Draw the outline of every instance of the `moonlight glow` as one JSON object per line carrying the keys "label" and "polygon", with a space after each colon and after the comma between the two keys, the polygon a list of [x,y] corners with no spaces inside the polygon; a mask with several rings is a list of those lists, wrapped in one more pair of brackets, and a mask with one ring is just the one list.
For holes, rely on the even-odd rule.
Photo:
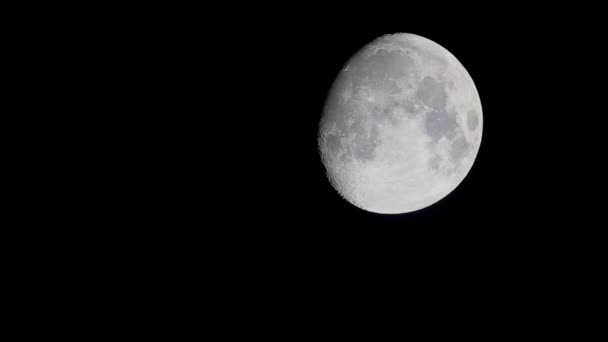
{"label": "moonlight glow", "polygon": [[379,38],[364,47],[351,58],[339,74],[328,96],[320,126],[318,139],[321,156],[331,183],[346,200],[360,208],[377,213],[404,213],[421,209],[437,202],[456,188],[470,170],[479,149],[482,132],[482,109],[478,94],[471,78],[459,61],[443,47],[425,38],[410,34],[396,34]]}

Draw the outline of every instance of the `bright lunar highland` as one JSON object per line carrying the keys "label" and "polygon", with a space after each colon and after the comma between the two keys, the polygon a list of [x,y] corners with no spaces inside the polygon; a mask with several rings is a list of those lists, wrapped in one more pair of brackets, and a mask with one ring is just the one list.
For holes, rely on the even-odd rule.
{"label": "bright lunar highland", "polygon": [[412,34],[395,34],[381,37],[366,45],[351,58],[339,73],[328,95],[319,127],[318,140],[321,157],[331,183],[341,196],[357,207],[371,212],[391,214],[411,212],[430,206],[445,197],[459,185],[472,167],[480,146],[483,122],[481,103],[473,80],[459,61],[447,50],[431,40]]}

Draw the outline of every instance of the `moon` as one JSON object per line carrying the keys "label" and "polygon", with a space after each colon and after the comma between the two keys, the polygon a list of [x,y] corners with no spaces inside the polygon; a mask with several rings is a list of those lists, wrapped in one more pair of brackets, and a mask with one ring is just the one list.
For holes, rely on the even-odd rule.
{"label": "moon", "polygon": [[353,55],[339,73],[328,94],[319,126],[318,137],[318,148],[330,182],[343,198],[361,209],[376,213],[393,214],[412,212],[430,206],[445,197],[459,185],[471,169],[480,147],[483,122],[482,110],[479,95],[472,79],[461,63],[447,50],[435,42],[415,34],[399,33],[377,38]]}

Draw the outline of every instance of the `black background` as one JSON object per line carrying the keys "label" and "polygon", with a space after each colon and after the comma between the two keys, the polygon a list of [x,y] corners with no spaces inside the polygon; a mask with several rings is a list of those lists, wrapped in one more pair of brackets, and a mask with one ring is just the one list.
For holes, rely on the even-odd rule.
{"label": "black background", "polygon": [[[175,136],[188,132],[183,157],[190,160],[189,177],[178,185],[179,207],[167,222],[182,222],[192,227],[176,239],[176,247],[185,239],[194,244],[202,240],[226,276],[242,279],[278,279],[271,291],[303,293],[299,300],[320,304],[331,297],[349,307],[359,305],[352,291],[370,286],[374,294],[388,301],[402,287],[430,295],[429,300],[456,300],[456,306],[466,306],[466,296],[494,298],[494,305],[529,305],[523,302],[535,297],[546,308],[557,295],[559,285],[572,284],[573,279],[594,278],[594,262],[600,259],[601,221],[596,219],[601,200],[597,193],[601,172],[595,148],[601,146],[601,115],[595,105],[601,85],[600,53],[597,43],[600,21],[594,18],[593,9],[564,7],[492,6],[447,8],[432,4],[419,9],[410,4],[373,8],[336,8],[318,7],[250,9],[237,16],[226,15],[199,31],[185,24],[185,44],[191,44],[195,66],[202,55],[200,75],[184,69],[185,86],[196,100],[186,106],[190,115],[177,126]],[[352,54],[378,36],[399,32],[415,33],[438,43],[458,57],[476,84],[482,103],[484,119],[482,143],[473,168],[458,188],[439,202],[420,211],[398,215],[381,215],[360,210],[343,200],[328,182],[317,149],[318,124],[325,98],[337,73]],[[382,288],[390,289],[384,298]]]}
{"label": "black background", "polygon": [[[38,26],[22,24],[12,31],[30,31],[30,38],[21,40],[22,86],[35,88],[20,101],[25,130],[13,143],[28,145],[17,166],[23,168],[19,203],[31,203],[19,214],[24,226],[38,219],[43,223],[25,231],[27,247],[38,241],[44,256],[31,262],[50,273],[38,283],[64,279],[59,270],[79,279],[75,287],[99,286],[101,301],[114,299],[111,289],[151,312],[176,298],[184,303],[211,298],[221,302],[212,314],[219,321],[236,313],[250,319],[269,307],[278,314],[300,307],[333,324],[333,312],[398,301],[397,311],[417,300],[428,311],[447,303],[449,317],[456,317],[475,300],[477,314],[506,307],[518,312],[561,308],[582,298],[603,273],[595,266],[605,253],[602,236],[603,116],[604,62],[601,10],[580,4],[541,6],[515,4],[462,6],[352,3],[347,6],[233,4],[168,8],[163,4],[105,8],[53,9],[63,15],[52,16],[37,8],[44,20]],[[343,200],[328,182],[317,149],[317,129],[325,98],[337,73],[352,54],[377,37],[396,32],[414,33],[437,42],[456,56],[474,79],[483,106],[483,138],[475,164],[460,186],[439,202],[418,212],[385,216],[360,210]],[[172,298],[161,304],[158,293]],[[571,290],[578,281],[584,290]]]}
{"label": "black background", "polygon": [[[599,191],[602,169],[597,148],[601,146],[601,111],[596,104],[601,86],[601,53],[597,43],[600,23],[591,9],[566,7],[536,8],[518,6],[432,9],[403,4],[392,9],[284,8],[253,8],[230,12],[207,13],[208,20],[179,14],[169,22],[171,29],[160,28],[157,36],[169,47],[158,54],[171,57],[166,72],[171,96],[161,93],[151,99],[161,129],[152,135],[163,152],[161,181],[143,190],[159,202],[142,209],[142,216],[156,224],[188,227],[174,231],[160,228],[154,237],[174,241],[173,246],[204,241],[207,248],[227,249],[223,257],[239,256],[287,268],[303,265],[332,272],[337,267],[357,268],[368,258],[374,261],[368,267],[389,267],[402,261],[410,267],[453,267],[456,263],[480,272],[508,268],[531,274],[568,267],[584,267],[602,251],[595,245],[602,233],[597,215],[602,202]],[[341,198],[328,181],[317,150],[318,124],[327,92],[340,69],[353,53],[378,36],[399,32],[415,33],[438,43],[454,54],[469,72],[480,94],[484,118],[482,142],[475,164],[460,186],[439,202],[420,211],[398,215],[381,215],[358,209]],[[166,107],[155,105],[159,101],[167,101]],[[587,261],[574,264],[574,257]]]}
{"label": "black background", "polygon": [[[602,144],[602,61],[600,19],[593,8],[552,5],[548,7],[477,5],[472,7],[399,4],[368,7],[347,6],[237,5],[233,8],[149,6],[83,11],[67,20],[52,17],[31,34],[36,39],[22,41],[38,49],[25,60],[43,81],[31,83],[43,89],[57,90],[38,104],[59,108],[64,115],[43,117],[37,122],[43,131],[56,124],[61,130],[51,130],[60,146],[41,144],[38,150],[50,155],[42,180],[51,189],[35,201],[61,203],[52,194],[65,192],[63,182],[46,182],[57,176],[74,185],[61,210],[48,212],[74,221],[136,226],[118,233],[126,242],[143,238],[183,244],[211,241],[250,247],[280,248],[311,257],[302,251],[311,246],[328,253],[340,253],[341,248],[379,253],[432,251],[432,255],[459,255],[461,249],[474,251],[478,258],[489,252],[515,257],[508,248],[521,248],[535,254],[547,248],[558,250],[582,249],[601,232],[596,219],[601,202]],[[328,91],[342,66],[358,49],[381,35],[399,32],[413,33],[435,41],[454,54],[469,72],[480,94],[484,117],[481,147],[471,172],[450,195],[424,210],[398,215],[381,215],[358,209],[341,198],[328,181],[317,150],[318,125]],[[66,171],[65,163],[76,163]]]}
{"label": "black background", "polygon": [[[597,136],[590,132],[588,117],[593,117],[591,103],[597,90],[597,52],[593,45],[596,22],[584,13],[557,8],[538,10],[518,7],[498,8],[445,9],[429,15],[414,15],[431,9],[416,9],[403,5],[385,13],[381,11],[341,12],[325,16],[322,9],[281,11],[231,20],[224,30],[218,27],[218,43],[212,51],[223,66],[211,72],[222,81],[217,85],[201,80],[213,93],[211,110],[202,106],[201,111],[228,124],[227,131],[216,126],[211,134],[220,159],[231,167],[224,169],[221,163],[209,163],[223,177],[219,188],[226,220],[251,224],[276,224],[287,227],[304,226],[347,234],[350,228],[362,225],[381,230],[389,226],[407,234],[432,226],[440,234],[517,234],[517,238],[545,236],[546,231],[564,231],[555,227],[574,218],[577,225],[586,220],[586,209],[595,204],[581,184],[591,178],[591,149]],[[477,159],[470,173],[456,190],[437,204],[417,212],[400,215],[379,215],[358,209],[341,199],[326,179],[316,146],[318,123],[326,95],[338,71],[353,53],[376,37],[397,31],[414,33],[438,42],[458,58],[475,81],[484,109],[483,139]],[[234,77],[225,77],[226,67]]]}

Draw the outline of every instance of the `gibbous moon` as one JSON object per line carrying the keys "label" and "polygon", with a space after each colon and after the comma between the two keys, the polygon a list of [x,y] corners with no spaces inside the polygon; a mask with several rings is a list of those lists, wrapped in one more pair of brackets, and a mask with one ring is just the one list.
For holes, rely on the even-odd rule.
{"label": "gibbous moon", "polygon": [[402,33],[381,37],[366,45],[351,58],[338,75],[328,95],[319,128],[318,140],[321,157],[331,183],[342,197],[359,208],[376,213],[395,214],[415,211],[431,205],[442,199],[458,186],[472,167],[480,146],[483,120],[480,99],[472,79],[460,62],[447,50],[433,41],[416,35]]}

